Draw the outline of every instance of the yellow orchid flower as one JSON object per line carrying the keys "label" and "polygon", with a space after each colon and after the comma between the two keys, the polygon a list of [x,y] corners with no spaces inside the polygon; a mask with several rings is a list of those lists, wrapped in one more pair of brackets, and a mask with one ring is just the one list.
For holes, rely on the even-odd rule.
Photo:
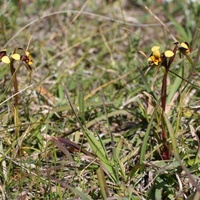
{"label": "yellow orchid flower", "polygon": [[148,59],[149,64],[152,65],[159,65],[162,61],[161,55],[159,49],[161,47],[157,46],[153,46],[155,47],[152,47],[151,52],[152,50],[152,53]]}
{"label": "yellow orchid flower", "polygon": [[179,49],[182,54],[187,55],[185,54],[189,55],[190,54],[190,50],[189,45],[187,42],[182,42],[180,45]]}
{"label": "yellow orchid flower", "polygon": [[26,61],[28,65],[32,65],[33,63],[32,57],[31,56],[29,52],[27,50],[25,53],[28,59]]}
{"label": "yellow orchid flower", "polygon": [[10,59],[7,55],[6,49],[5,49],[1,51],[0,52],[0,61],[6,64],[9,64],[10,63]]}

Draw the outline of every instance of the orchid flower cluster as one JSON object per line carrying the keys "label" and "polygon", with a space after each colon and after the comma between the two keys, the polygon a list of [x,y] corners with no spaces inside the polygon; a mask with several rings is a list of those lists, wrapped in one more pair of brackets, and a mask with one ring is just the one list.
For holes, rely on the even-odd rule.
{"label": "orchid flower cluster", "polygon": [[[31,66],[33,63],[32,57],[28,51],[25,51],[21,48],[17,48],[19,49],[15,49],[14,52],[8,55],[8,54],[6,50],[7,49],[0,51],[0,62],[7,64],[9,64],[10,68],[11,74],[13,77],[12,81],[13,79],[14,97],[14,106],[17,107],[18,105],[18,83],[16,71],[14,64],[14,61],[20,61],[31,73],[32,69]],[[18,53],[19,52],[21,53]]]}
{"label": "orchid flower cluster", "polygon": [[190,54],[190,50],[189,45],[187,42],[182,42],[179,47],[177,47],[178,43],[175,43],[176,47],[173,51],[169,50],[165,51],[164,53],[160,53],[159,49],[161,48],[158,46],[153,46],[151,49],[152,52],[148,59],[149,65],[152,66],[157,66],[162,64],[166,59],[167,58],[175,57],[176,51],[178,50],[183,54],[186,56],[188,56]]}
{"label": "orchid flower cluster", "polygon": [[32,58],[29,52],[28,51],[24,51],[22,48],[18,48],[18,52],[19,50],[23,53],[16,53],[16,50],[12,53],[9,55],[7,55],[7,53],[6,49],[5,49],[1,51],[0,52],[0,62],[2,62],[6,64],[10,64],[11,62],[15,60],[16,61],[20,61],[25,65],[28,70],[31,70],[31,66],[29,66],[33,64],[33,62]]}
{"label": "orchid flower cluster", "polygon": [[170,71],[170,67],[173,62],[177,52],[179,51],[181,53],[189,60],[191,64],[193,64],[192,60],[189,55],[190,53],[190,49],[188,43],[184,42],[180,43],[180,45],[177,41],[173,50],[168,50],[163,53],[160,53],[159,49],[161,48],[158,46],[153,46],[151,50],[152,52],[148,59],[148,62],[150,66],[158,66],[158,70],[161,65],[165,68],[164,73],[162,80],[161,93],[161,99],[160,97],[162,111],[161,116],[161,131],[160,138],[163,144],[161,148],[161,155],[164,160],[169,160],[171,154],[169,145],[170,145],[167,140],[168,136],[167,135],[164,113],[166,109],[167,95],[167,80],[168,72]]}

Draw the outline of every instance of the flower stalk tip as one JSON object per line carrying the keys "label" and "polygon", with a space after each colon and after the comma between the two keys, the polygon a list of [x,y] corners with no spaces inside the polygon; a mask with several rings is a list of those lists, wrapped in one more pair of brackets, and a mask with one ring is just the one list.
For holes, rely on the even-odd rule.
{"label": "flower stalk tip", "polygon": [[20,54],[15,51],[11,54],[8,57],[7,53],[6,49],[5,49],[1,51],[0,52],[0,62],[2,62],[6,64],[10,64],[12,60],[17,61],[22,61],[22,62],[29,71],[31,71],[31,65],[33,64],[33,60],[30,54],[30,52],[26,51],[25,52],[22,48],[18,48],[18,50],[22,50],[24,52]]}

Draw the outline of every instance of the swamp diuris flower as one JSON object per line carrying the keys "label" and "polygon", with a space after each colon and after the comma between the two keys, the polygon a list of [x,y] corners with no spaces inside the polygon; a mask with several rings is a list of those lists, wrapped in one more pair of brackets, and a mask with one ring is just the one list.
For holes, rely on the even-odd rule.
{"label": "swamp diuris flower", "polygon": [[190,50],[189,45],[187,42],[182,42],[180,45],[179,50],[182,54],[187,55],[185,54],[189,55],[190,54]]}
{"label": "swamp diuris flower", "polygon": [[9,56],[7,56],[7,54],[6,50],[4,50],[0,51],[0,62],[2,62],[6,64],[10,64],[12,59],[13,60],[19,61],[21,60],[28,70],[31,70],[31,66],[29,66],[33,64],[33,62],[32,58],[29,52],[27,51],[25,51],[21,48],[17,49],[20,50],[24,51],[23,52],[22,54],[16,53],[16,51],[15,51]]}
{"label": "swamp diuris flower", "polygon": [[8,56],[6,50],[4,50],[0,51],[0,62],[2,62],[6,64],[9,64],[13,82],[14,94],[14,105],[15,107],[18,106],[18,89],[17,72],[16,74],[17,69],[15,67],[15,61],[19,61],[19,63],[23,64],[31,73],[32,69],[30,65],[33,64],[33,61],[29,52],[28,51],[24,51],[22,48],[17,48],[19,49],[16,49],[10,54]]}
{"label": "swamp diuris flower", "polygon": [[23,61],[24,64],[28,70],[31,70],[30,64],[31,66],[33,63],[32,57],[31,56],[29,52],[27,51],[26,50],[25,54],[21,55],[20,60]]}
{"label": "swamp diuris flower", "polygon": [[152,50],[151,48],[152,53],[148,59],[148,61],[151,66],[153,65],[157,65],[157,66],[164,62],[165,64],[166,62],[166,58],[170,58],[170,57],[174,56],[174,52],[170,50],[168,50],[161,54],[159,50],[160,47],[158,46],[154,46],[153,48],[152,46]]}
{"label": "swamp diuris flower", "polygon": [[[31,56],[29,52],[27,50],[25,53],[25,57],[23,59],[25,58],[25,61],[28,65],[32,65],[33,63],[33,61]],[[21,57],[21,59],[22,59],[22,58]]]}
{"label": "swamp diuris flower", "polygon": [[151,52],[152,50],[152,53],[148,59],[149,64],[152,65],[159,65],[162,61],[161,55],[159,49],[161,47],[157,46],[153,46],[155,47],[152,47]]}
{"label": "swamp diuris flower", "polygon": [[187,59],[191,64],[192,66],[194,64],[190,56],[191,50],[188,43],[187,42],[183,42],[181,43],[180,44],[180,45],[178,49],[179,49],[180,53],[182,53]]}
{"label": "swamp diuris flower", "polygon": [[7,56],[6,50],[2,50],[1,52],[0,50],[0,58],[1,62],[6,63],[4,64],[9,64],[11,61],[11,59],[18,60],[20,60],[20,55],[16,53],[13,53],[9,56]]}
{"label": "swamp diuris flower", "polygon": [[6,64],[9,64],[10,62],[9,56],[8,58],[5,48],[4,50],[0,51],[0,61]]}

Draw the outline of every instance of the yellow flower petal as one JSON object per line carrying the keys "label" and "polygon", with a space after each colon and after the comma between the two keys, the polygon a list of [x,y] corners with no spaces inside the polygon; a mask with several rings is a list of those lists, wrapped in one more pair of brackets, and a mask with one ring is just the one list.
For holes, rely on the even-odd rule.
{"label": "yellow flower petal", "polygon": [[180,46],[186,49],[189,49],[189,47],[187,43],[185,42],[183,42],[179,45],[182,45]]}
{"label": "yellow flower petal", "polygon": [[171,57],[175,54],[170,50],[166,50],[168,51],[164,51],[166,52],[164,53],[166,57]]}
{"label": "yellow flower petal", "polygon": [[162,61],[161,55],[159,49],[161,47],[157,46],[153,46],[155,47],[152,47],[151,51],[153,52],[148,59],[149,64],[152,65],[159,65]]}
{"label": "yellow flower petal", "polygon": [[32,57],[31,56],[29,52],[27,50],[25,53],[28,58],[27,63],[28,65],[32,65],[33,63]]}
{"label": "yellow flower petal", "polygon": [[156,58],[160,58],[160,52],[157,50],[156,49],[153,53],[153,54]]}
{"label": "yellow flower petal", "polygon": [[28,51],[27,51],[25,52],[26,56],[28,56],[29,58],[30,54]]}
{"label": "yellow flower petal", "polygon": [[151,49],[152,52],[159,50],[160,47],[158,46],[153,46]]}
{"label": "yellow flower petal", "polygon": [[190,50],[189,45],[187,42],[182,42],[180,45],[179,49],[181,53],[186,54],[190,54]]}
{"label": "yellow flower petal", "polygon": [[15,60],[20,60],[20,55],[15,53],[16,54],[12,54],[11,57]]}
{"label": "yellow flower petal", "polygon": [[1,59],[2,62],[6,64],[9,64],[10,62],[10,58],[7,56],[3,56]]}
{"label": "yellow flower petal", "polygon": [[148,58],[148,62],[151,62],[152,61],[151,56]]}
{"label": "yellow flower petal", "polygon": [[28,65],[32,65],[33,64],[33,60],[29,60],[28,63]]}

